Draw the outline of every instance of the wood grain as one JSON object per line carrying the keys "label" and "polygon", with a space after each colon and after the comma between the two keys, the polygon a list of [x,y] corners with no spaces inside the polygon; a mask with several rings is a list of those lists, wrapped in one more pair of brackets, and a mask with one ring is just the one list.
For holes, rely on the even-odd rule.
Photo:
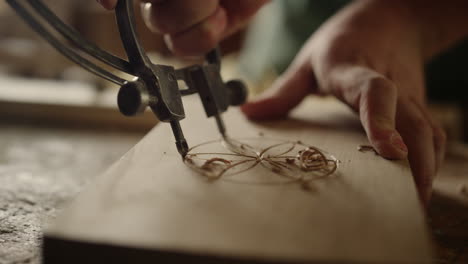
{"label": "wood grain", "polygon": [[[60,253],[51,241],[79,241],[140,249],[148,251],[201,255],[288,263],[295,262],[329,261],[358,262],[430,262],[430,242],[408,164],[386,160],[371,152],[363,153],[356,150],[359,145],[368,143],[355,115],[346,107],[331,99],[312,99],[306,101],[286,120],[262,123],[248,122],[237,109],[230,110],[225,116],[229,134],[236,138],[256,136],[261,132],[269,137],[299,140],[326,150],[340,160],[338,173],[333,177],[314,182],[312,192],[306,192],[295,184],[273,185],[237,184],[221,180],[210,182],[187,168],[180,159],[174,145],[169,125],[159,125],[130,151],[92,184],[60,215],[46,233],[46,259],[57,259]],[[219,138],[213,120],[206,119],[197,97],[185,98],[187,120],[181,122],[190,145]],[[267,177],[270,171],[258,169],[247,173],[263,173]]]}

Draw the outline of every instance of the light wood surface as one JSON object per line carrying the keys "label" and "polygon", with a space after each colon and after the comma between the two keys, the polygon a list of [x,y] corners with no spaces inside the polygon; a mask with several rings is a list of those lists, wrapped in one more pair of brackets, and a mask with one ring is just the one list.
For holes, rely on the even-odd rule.
{"label": "light wood surface", "polygon": [[[170,126],[163,124],[158,126],[130,151],[92,184],[61,214],[46,233],[46,244],[49,239],[69,240],[170,252],[290,262],[294,261],[394,262],[430,262],[430,242],[408,164],[385,160],[371,152],[362,153],[357,150],[358,146],[368,142],[354,114],[346,107],[331,99],[308,99],[291,115],[291,119],[257,124],[247,121],[237,109],[230,110],[225,116],[229,134],[236,138],[256,136],[261,132],[269,137],[299,140],[326,150],[340,160],[337,175],[313,183],[313,191],[308,193],[295,184],[270,185],[237,184],[221,180],[210,182],[185,166],[176,151]],[[182,123],[188,142],[192,145],[219,138],[213,120],[206,119],[198,97],[185,98],[187,117]],[[46,247],[46,256],[57,254],[57,247]],[[263,173],[266,178],[271,171],[255,170],[247,173]]]}
{"label": "light wood surface", "polygon": [[151,111],[147,111],[142,115],[132,118],[123,116],[118,109],[116,100],[118,90],[109,88],[103,91],[99,91],[90,84],[70,81],[59,81],[18,78],[0,75],[0,118],[1,122],[18,123],[33,125],[42,125],[91,129],[107,129],[139,131],[146,132],[152,129],[159,122]]}

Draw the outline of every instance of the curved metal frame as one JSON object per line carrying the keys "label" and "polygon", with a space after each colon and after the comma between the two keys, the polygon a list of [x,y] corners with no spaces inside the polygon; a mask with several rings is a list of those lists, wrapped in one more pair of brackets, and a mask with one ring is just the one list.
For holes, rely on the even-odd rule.
{"label": "curved metal frame", "polygon": [[[133,6],[133,0],[119,0],[115,10],[116,18],[122,42],[127,55],[128,61],[113,55],[103,50],[80,35],[80,33],[66,24],[58,17],[40,0],[5,0],[28,25],[51,45],[69,59],[95,75],[119,85],[130,94],[137,94],[130,104],[140,110],[145,108],[144,102],[148,104],[161,121],[170,122],[176,141],[177,148],[183,157],[188,152],[188,145],[184,137],[179,121],[185,118],[185,114],[181,97],[198,92],[208,117],[214,116],[220,133],[225,137],[225,126],[220,114],[228,109],[229,103],[227,87],[220,75],[221,63],[219,49],[214,49],[205,56],[206,65],[196,65],[176,70],[173,67],[153,64],[140,43],[136,30]],[[137,81],[128,81],[104,69],[80,54],[85,54],[115,69],[137,77]],[[185,90],[179,90],[176,80],[184,80],[189,87]],[[59,35],[70,42],[75,47],[68,47],[55,35]],[[47,24],[57,32],[54,34],[41,24],[41,20]],[[133,93],[130,89],[135,89]]]}

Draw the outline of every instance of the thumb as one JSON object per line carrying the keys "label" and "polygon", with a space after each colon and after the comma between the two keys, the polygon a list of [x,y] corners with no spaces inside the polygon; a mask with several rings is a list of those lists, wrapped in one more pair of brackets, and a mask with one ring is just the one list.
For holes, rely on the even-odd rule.
{"label": "thumb", "polygon": [[294,64],[281,76],[275,81],[271,88],[270,88],[257,98],[243,105],[241,109],[246,116],[250,119],[256,120],[275,119],[285,117],[291,109],[292,109],[300,103],[304,97],[311,93],[316,84],[310,64],[305,62],[300,64]]}

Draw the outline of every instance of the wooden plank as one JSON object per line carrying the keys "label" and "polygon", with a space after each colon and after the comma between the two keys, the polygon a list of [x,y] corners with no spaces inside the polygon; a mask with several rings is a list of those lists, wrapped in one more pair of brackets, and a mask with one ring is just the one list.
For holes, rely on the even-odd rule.
{"label": "wooden plank", "polygon": [[143,115],[133,118],[124,117],[118,109],[116,100],[118,89],[108,88],[103,91],[99,91],[90,84],[70,81],[58,81],[17,78],[0,75],[0,121],[12,123],[23,123],[36,125],[59,126],[90,129],[114,129],[146,132],[153,128],[159,121],[151,111],[146,111]]}
{"label": "wooden plank", "polygon": [[140,132],[144,133],[150,130],[159,123],[153,112],[147,111],[142,115],[132,118],[126,117],[121,114],[117,107],[112,108],[108,107],[94,106],[65,105],[51,104],[33,103],[13,101],[6,101],[0,100],[0,119],[3,123],[24,124],[37,126],[60,127],[79,129],[97,129]]}
{"label": "wooden plank", "polygon": [[[303,141],[326,150],[340,161],[336,176],[313,182],[313,192],[306,192],[297,184],[262,185],[233,183],[226,180],[208,181],[183,164],[175,149],[169,125],[158,126],[120,160],[101,176],[64,211],[46,233],[45,261],[54,264],[70,252],[75,252],[74,256],[85,256],[90,253],[99,255],[100,250],[88,250],[102,244],[104,255],[109,253],[108,246],[122,247],[113,251],[124,264],[123,247],[131,251],[128,256],[162,257],[168,263],[178,263],[182,259],[187,262],[187,256],[212,256],[283,263],[320,261],[371,262],[430,262],[430,241],[407,162],[388,161],[370,152],[363,153],[356,150],[359,145],[368,142],[354,114],[346,107],[331,99],[312,99],[306,101],[286,120],[256,124],[246,120],[237,109],[230,110],[225,117],[230,135],[237,138],[257,136],[260,132],[269,137]],[[197,96],[185,100],[188,119],[182,122],[189,144],[195,144],[219,138],[214,122],[206,119]],[[274,177],[273,172],[260,168],[245,173],[253,176]],[[232,263],[208,259],[198,262],[199,257],[193,257],[193,263]],[[80,248],[75,243],[92,243]],[[168,258],[163,253],[182,258]],[[159,254],[143,254],[151,252]]]}

